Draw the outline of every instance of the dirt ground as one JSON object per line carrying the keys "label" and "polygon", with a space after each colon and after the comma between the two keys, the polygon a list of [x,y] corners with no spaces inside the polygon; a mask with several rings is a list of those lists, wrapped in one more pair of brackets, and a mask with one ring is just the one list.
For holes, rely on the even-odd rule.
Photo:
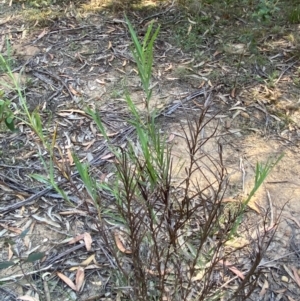
{"label": "dirt ground", "polygon": [[[247,43],[228,43],[223,47],[224,36],[200,34],[202,38],[197,50],[187,51],[176,42],[179,38],[172,30],[173,24],[184,23],[187,36],[193,22],[170,2],[155,11],[137,11],[128,14],[141,38],[145,35],[147,23],[152,19],[162,26],[154,49],[153,86],[153,105],[159,110],[182,101],[203,88],[207,94],[196,97],[178,107],[172,114],[157,121],[173,145],[174,162],[182,162],[187,154],[182,128],[186,128],[186,116],[196,118],[209,95],[211,103],[209,117],[214,116],[204,136],[214,128],[218,128],[216,137],[207,145],[205,151],[218,158],[218,142],[223,146],[223,163],[229,173],[229,184],[226,196],[230,203],[246,198],[253,186],[256,163],[284,156],[250,202],[245,223],[253,224],[262,216],[267,215],[270,226],[281,216],[277,232],[261,265],[265,272],[264,282],[259,284],[253,300],[299,300],[300,292],[300,158],[299,154],[300,86],[295,84],[300,66],[299,59],[289,54],[296,46],[287,38],[285,33],[265,37],[260,40],[259,50],[278,73],[275,79],[262,75],[260,81],[255,77],[269,72],[269,66],[264,63],[248,63],[253,55],[247,49],[241,53],[238,49]],[[38,110],[42,117],[46,135],[51,138],[56,133],[56,143],[62,152],[58,157],[62,174],[64,163],[71,163],[70,152],[75,151],[80,159],[94,164],[95,175],[108,182],[112,175],[109,163],[104,157],[109,153],[103,149],[103,141],[93,122],[85,113],[86,107],[96,109],[103,118],[111,137],[126,137],[128,127],[127,118],[129,114],[124,97],[127,90],[140,109],[144,107],[143,94],[130,48],[131,43],[122,11],[83,11],[71,4],[66,6],[64,17],[44,19],[34,22],[25,18],[20,3],[9,7],[3,0],[0,6],[0,53],[7,51],[6,37],[11,45],[11,68],[16,76],[22,75],[21,83],[30,110]],[[68,241],[76,235],[96,231],[91,218],[79,207],[80,201],[76,196],[71,200],[78,204],[78,208],[73,209],[55,192],[49,191],[30,202],[25,201],[47,187],[31,178],[31,173],[46,174],[40,158],[49,159],[47,152],[37,149],[37,138],[23,121],[17,121],[19,132],[13,133],[1,127],[0,138],[0,243],[1,247],[0,262],[25,258],[34,251],[45,252],[49,260],[69,249]],[[100,255],[100,247],[96,244],[91,252],[85,252],[83,247],[77,245],[78,252],[70,250],[64,263],[71,267],[95,254],[97,260],[91,260],[82,291],[78,295],[43,265],[36,274],[31,262],[0,270],[0,300],[15,300],[19,296],[29,295],[33,298],[21,300],[43,300],[34,289],[49,293],[52,297],[48,300],[84,300],[113,300],[112,296],[106,294],[107,275],[101,272],[101,267],[106,267],[105,257]],[[19,101],[12,90],[0,83],[0,89],[5,91],[14,101]],[[38,288],[34,286],[23,274],[31,271]],[[1,82],[10,82],[1,72]],[[19,237],[24,229],[29,229],[25,237]],[[15,208],[9,206],[23,202],[23,206]],[[62,185],[72,197],[72,191],[66,186]],[[299,27],[294,26],[291,30],[299,33]],[[69,278],[74,279],[75,275],[68,271]],[[180,170],[176,179],[180,182],[181,177]],[[92,272],[95,266],[97,261],[97,272]],[[56,181],[62,181],[62,177],[57,176]]]}

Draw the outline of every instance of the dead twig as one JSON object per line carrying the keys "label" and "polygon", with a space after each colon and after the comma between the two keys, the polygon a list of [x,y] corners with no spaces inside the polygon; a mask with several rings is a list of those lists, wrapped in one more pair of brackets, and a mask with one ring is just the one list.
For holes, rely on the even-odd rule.
{"label": "dead twig", "polygon": [[[74,97],[67,84],[57,75],[52,72],[50,72],[46,70],[39,70],[38,73],[46,74],[47,75],[54,78],[56,81],[61,82],[61,84],[65,87],[72,99],[74,98]],[[40,79],[40,74],[39,77]],[[43,81],[45,80],[44,78]]]}
{"label": "dead twig", "polygon": [[273,209],[272,200],[269,192],[267,189],[267,195],[269,203],[270,209],[270,216],[271,214],[270,219],[270,226],[271,228],[274,224],[274,218]]}
{"label": "dead twig", "polygon": [[24,276],[33,275],[37,273],[38,273],[49,270],[51,267],[52,269],[52,265],[49,265],[45,267],[40,269],[29,272],[24,273],[26,274],[21,273],[23,274],[16,274],[8,277],[2,278],[0,280],[2,282],[6,282],[12,280],[16,280],[16,279],[24,277]]}
{"label": "dead twig", "polygon": [[293,66],[299,61],[297,60],[287,66],[281,73],[278,78],[275,82],[275,84],[279,84],[278,83],[281,79],[284,74]]}
{"label": "dead twig", "polygon": [[66,256],[67,255],[85,246],[85,243],[81,243],[79,244],[74,246],[64,251],[60,254],[54,257],[49,259],[50,260],[45,259],[47,260],[41,265],[46,265],[51,266],[59,260]]}

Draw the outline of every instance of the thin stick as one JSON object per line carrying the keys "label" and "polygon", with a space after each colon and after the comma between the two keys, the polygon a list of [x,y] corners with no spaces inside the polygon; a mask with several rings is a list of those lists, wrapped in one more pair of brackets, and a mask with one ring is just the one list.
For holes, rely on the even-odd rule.
{"label": "thin stick", "polygon": [[270,209],[270,216],[271,214],[270,221],[270,227],[273,227],[274,223],[274,219],[273,208],[271,197],[269,192],[267,189],[267,195],[269,203]]}
{"label": "thin stick", "polygon": [[31,275],[44,271],[49,270],[52,266],[52,264],[48,266],[34,271],[28,272],[24,274],[20,274],[14,275],[0,279],[0,282],[4,282],[12,280],[17,280],[15,279],[20,278],[26,276]]}
{"label": "thin stick", "polygon": [[240,169],[242,172],[242,189],[244,193],[245,191],[245,171],[243,162],[243,158],[241,156],[240,158]]}

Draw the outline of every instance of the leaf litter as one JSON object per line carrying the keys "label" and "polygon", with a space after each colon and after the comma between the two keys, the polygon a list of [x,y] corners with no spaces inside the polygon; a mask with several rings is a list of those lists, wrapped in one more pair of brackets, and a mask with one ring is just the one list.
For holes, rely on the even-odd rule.
{"label": "leaf litter", "polygon": [[[215,45],[224,43],[221,37],[209,40],[204,32],[207,44],[199,47],[203,52],[209,52],[211,56],[196,62],[193,54],[185,53],[168,38],[169,33],[168,22],[180,21],[180,17],[171,13],[157,20],[165,24],[155,50],[155,57],[153,94],[169,135],[169,141],[175,144],[174,151],[180,159],[185,152],[180,143],[181,130],[177,123],[185,117],[181,113],[184,101],[188,102],[187,109],[196,114],[201,107],[202,86],[213,91],[214,110],[220,111],[218,121],[222,129],[218,134],[225,148],[225,160],[232,182],[228,197],[237,201],[248,194],[253,176],[253,164],[269,156],[285,151],[287,156],[283,162],[284,168],[279,166],[267,185],[274,202],[273,207],[276,212],[288,199],[291,203],[284,213],[298,225],[297,218],[300,208],[295,202],[299,187],[299,169],[295,166],[299,134],[297,123],[299,119],[298,106],[293,99],[299,89],[288,84],[299,64],[298,60],[291,61],[275,51],[288,53],[293,46],[284,38],[272,43],[263,40],[259,50],[266,53],[270,61],[280,70],[273,87],[268,78],[267,66],[256,64],[251,75],[259,75],[264,83],[254,85],[251,80],[237,88],[226,87],[226,80],[233,76],[237,78],[249,73],[249,69],[241,67],[238,75],[235,67],[219,56],[224,54],[249,56],[247,45],[242,43],[226,43],[223,49],[216,49]],[[45,129],[50,137],[56,131],[56,146],[60,151],[57,161],[67,166],[55,179],[71,197],[75,189],[80,191],[82,187],[76,173],[67,174],[73,163],[70,154],[70,148],[77,152],[81,161],[89,161],[95,174],[99,179],[113,172],[107,164],[111,158],[104,145],[103,138],[95,132],[93,123],[84,111],[86,105],[95,107],[104,118],[106,126],[116,143],[122,144],[134,134],[127,122],[128,114],[123,97],[128,86],[135,100],[141,101],[141,87],[134,67],[124,19],[108,17],[102,19],[94,15],[90,22],[86,20],[79,24],[72,19],[66,18],[56,21],[54,28],[41,29],[21,42],[33,43],[36,47],[21,53],[16,46],[15,50],[22,58],[17,63],[17,69],[25,68],[25,77],[33,82],[26,96],[31,109],[38,108],[45,121]],[[52,189],[30,179],[27,170],[39,173],[43,170],[39,160],[39,151],[34,147],[37,136],[20,123],[20,133],[0,133],[3,153],[10,153],[0,164],[1,196],[2,201],[0,211],[3,217],[0,235],[20,244],[11,252],[12,244],[3,248],[2,261],[16,259],[15,252],[21,256],[29,250],[47,251],[46,259],[37,271],[32,267],[23,271],[29,276],[52,270],[73,290],[78,292],[84,288],[84,282],[98,283],[99,279],[85,278],[83,263],[90,258],[88,251],[97,251],[95,261],[105,266],[109,257],[91,238],[97,229],[93,220],[84,220],[79,217],[88,215],[82,208],[82,200],[73,197],[76,208],[70,208],[58,194],[54,194]],[[290,247],[286,237],[291,233],[284,219],[268,256],[277,263],[273,272],[277,282],[265,279],[260,294],[264,296],[272,292],[279,296],[282,282],[278,268],[299,286],[299,267],[284,265],[285,260],[290,264],[296,263],[297,256],[285,257]],[[268,199],[263,191],[255,196],[255,205],[247,218],[250,224],[255,225],[257,212],[267,213],[270,207],[263,202]],[[117,246],[122,253],[131,254],[122,233],[115,236]],[[32,225],[29,242],[17,237],[28,228],[28,220]],[[10,276],[0,277],[2,281],[22,278],[24,274],[12,270]],[[225,261],[226,266],[241,279],[244,272]],[[250,240],[250,236],[241,237],[239,242],[231,242],[231,247],[236,248]],[[70,278],[64,274],[72,264],[79,264],[76,272]],[[193,19],[188,19],[187,35],[191,36],[195,25]],[[68,258],[71,254],[86,259],[68,264]],[[74,246],[70,249],[67,244],[60,243],[67,237],[73,237]],[[17,46],[20,32],[11,33],[11,41]],[[299,290],[289,282],[289,290],[295,298]],[[71,177],[75,187],[67,187],[65,177]],[[105,268],[95,265],[95,269],[105,278]],[[290,116],[292,121],[286,128],[282,120]],[[210,76],[217,70],[219,74],[216,81]],[[4,31],[12,22],[8,19],[4,23]],[[56,214],[45,214],[50,206]],[[241,266],[247,266],[246,262],[241,254]],[[30,296],[22,296],[23,300],[36,299]],[[49,154],[43,153],[44,158],[49,158]],[[190,106],[190,100],[194,100],[194,106]],[[244,160],[244,166],[240,166],[240,160]],[[40,50],[36,49],[47,49],[47,53]],[[180,69],[180,65],[188,67]],[[209,151],[215,151],[213,146]]]}

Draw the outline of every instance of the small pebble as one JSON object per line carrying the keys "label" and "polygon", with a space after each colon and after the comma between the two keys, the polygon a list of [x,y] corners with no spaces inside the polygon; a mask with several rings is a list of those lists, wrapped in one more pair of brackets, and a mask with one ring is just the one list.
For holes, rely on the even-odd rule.
{"label": "small pebble", "polygon": [[286,276],[282,276],[281,279],[282,281],[288,283],[289,281],[288,277]]}

